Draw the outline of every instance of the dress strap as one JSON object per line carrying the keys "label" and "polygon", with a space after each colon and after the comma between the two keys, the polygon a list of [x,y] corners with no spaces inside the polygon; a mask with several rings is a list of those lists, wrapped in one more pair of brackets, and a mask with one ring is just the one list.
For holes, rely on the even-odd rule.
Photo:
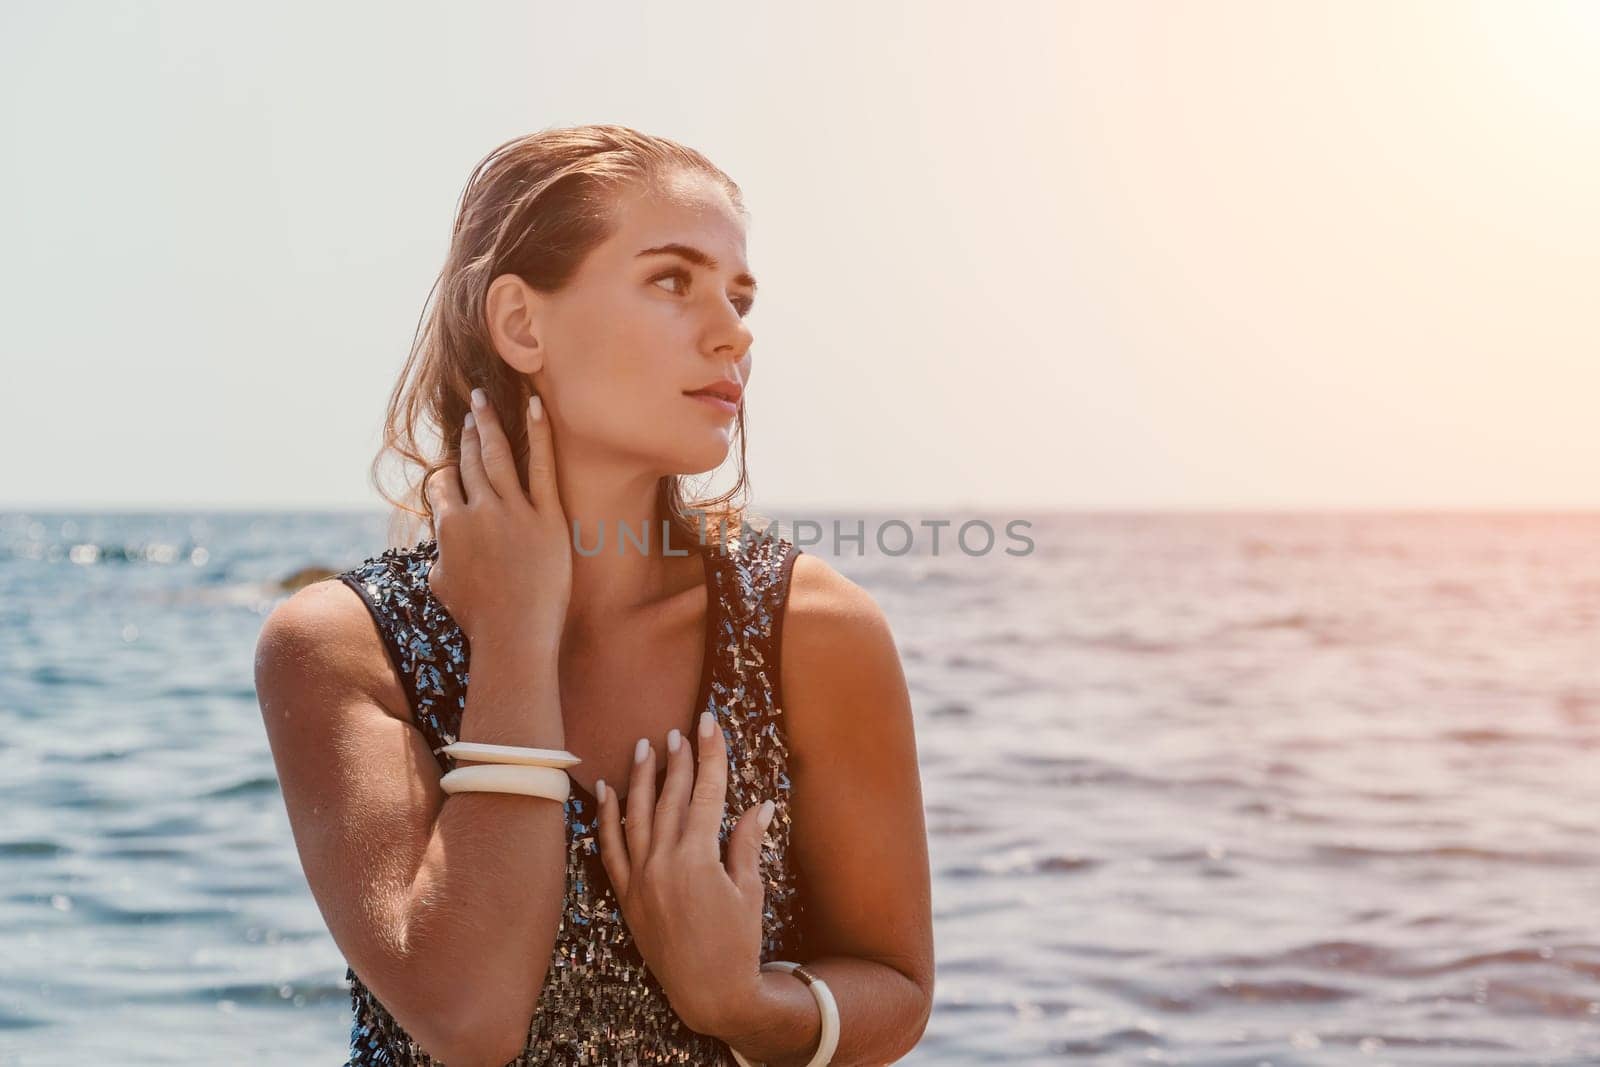
{"label": "dress strap", "polygon": [[401,622],[391,603],[394,585],[381,558],[375,558],[337,575],[338,579],[357,593],[366,607],[393,667],[409,698],[411,694],[409,680],[411,672],[407,662]]}
{"label": "dress strap", "polygon": [[[391,548],[338,576],[359,595],[372,617],[407,698],[413,722],[434,750],[452,742],[443,735],[458,728],[463,700],[467,657],[463,636],[432,595],[425,579],[434,557],[429,541],[410,548]],[[446,755],[434,754],[443,769],[449,769]]]}

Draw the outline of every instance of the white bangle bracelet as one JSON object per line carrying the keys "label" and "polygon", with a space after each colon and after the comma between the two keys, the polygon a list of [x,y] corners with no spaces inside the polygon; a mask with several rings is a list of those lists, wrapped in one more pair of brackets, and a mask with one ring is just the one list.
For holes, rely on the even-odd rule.
{"label": "white bangle bracelet", "polygon": [[501,792],[566,801],[570,792],[570,779],[565,770],[548,767],[487,764],[453,769],[440,778],[441,788],[448,794],[463,792]]}
{"label": "white bangle bracelet", "polygon": [[494,744],[457,741],[434,751],[450,755],[454,758],[486,763],[566,768],[581,763],[580,759],[569,751]]}
{"label": "white bangle bracelet", "polygon": [[[821,1030],[818,1049],[806,1067],[827,1067],[836,1049],[840,1034],[840,1022],[836,1002],[826,983],[799,964],[787,961],[770,961],[762,965],[761,971],[781,970],[791,973],[805,982],[816,1001],[821,1014]],[[729,1050],[740,1067],[758,1067],[729,1045]]]}

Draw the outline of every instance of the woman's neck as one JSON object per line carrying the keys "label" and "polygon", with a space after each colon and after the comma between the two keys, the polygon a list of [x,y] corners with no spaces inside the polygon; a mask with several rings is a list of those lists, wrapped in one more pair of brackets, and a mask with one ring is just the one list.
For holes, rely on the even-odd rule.
{"label": "woman's neck", "polygon": [[658,505],[658,475],[646,474],[621,475],[614,469],[564,469],[558,456],[558,482],[569,532],[573,538],[573,581],[567,627],[585,629],[592,623],[636,610],[679,593],[701,566],[693,557],[694,545],[683,545],[681,536],[672,540],[670,556],[665,550],[663,524]]}

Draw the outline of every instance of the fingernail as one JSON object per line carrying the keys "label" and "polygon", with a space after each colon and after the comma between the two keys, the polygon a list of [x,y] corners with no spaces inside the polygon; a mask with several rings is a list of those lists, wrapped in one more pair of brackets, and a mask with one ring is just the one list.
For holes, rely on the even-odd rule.
{"label": "fingernail", "polygon": [[475,426],[475,417],[470,411],[465,417],[463,425],[464,430],[472,430]]}
{"label": "fingernail", "polygon": [[541,419],[543,414],[542,409],[542,399],[537,395],[530,397],[529,404],[530,417],[535,421]]}
{"label": "fingernail", "polygon": [[757,824],[760,829],[765,830],[770,824],[773,818],[775,811],[775,803],[770,799],[764,801],[757,815]]}
{"label": "fingernail", "polygon": [[486,394],[482,388],[475,388],[471,390],[471,402],[475,408],[482,408],[486,403]]}
{"label": "fingernail", "polygon": [[669,752],[676,753],[681,742],[681,736],[678,728],[672,728],[667,736],[667,745]]}
{"label": "fingernail", "polygon": [[715,725],[714,717],[710,711],[704,711],[700,717],[699,724],[699,733],[702,738],[711,738]]}
{"label": "fingernail", "polygon": [[640,738],[636,745],[634,760],[636,764],[643,762],[649,750],[648,738]]}
{"label": "fingernail", "polygon": [[601,779],[596,782],[596,797],[599,802],[604,804],[606,796],[606,785],[605,780]]}

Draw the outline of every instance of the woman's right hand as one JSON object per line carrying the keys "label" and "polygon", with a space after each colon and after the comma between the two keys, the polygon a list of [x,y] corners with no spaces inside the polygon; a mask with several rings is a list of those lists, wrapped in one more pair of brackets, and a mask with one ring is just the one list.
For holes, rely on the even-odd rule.
{"label": "woman's right hand", "polygon": [[570,533],[558,494],[550,423],[537,397],[531,398],[527,414],[529,447],[527,489],[520,483],[510,442],[482,389],[473,389],[471,413],[462,432],[459,464],[445,465],[427,481],[426,494],[434,512],[439,557],[427,575],[431,588],[472,644],[484,641],[515,644],[554,655],[559,649],[571,592],[572,568]]}

